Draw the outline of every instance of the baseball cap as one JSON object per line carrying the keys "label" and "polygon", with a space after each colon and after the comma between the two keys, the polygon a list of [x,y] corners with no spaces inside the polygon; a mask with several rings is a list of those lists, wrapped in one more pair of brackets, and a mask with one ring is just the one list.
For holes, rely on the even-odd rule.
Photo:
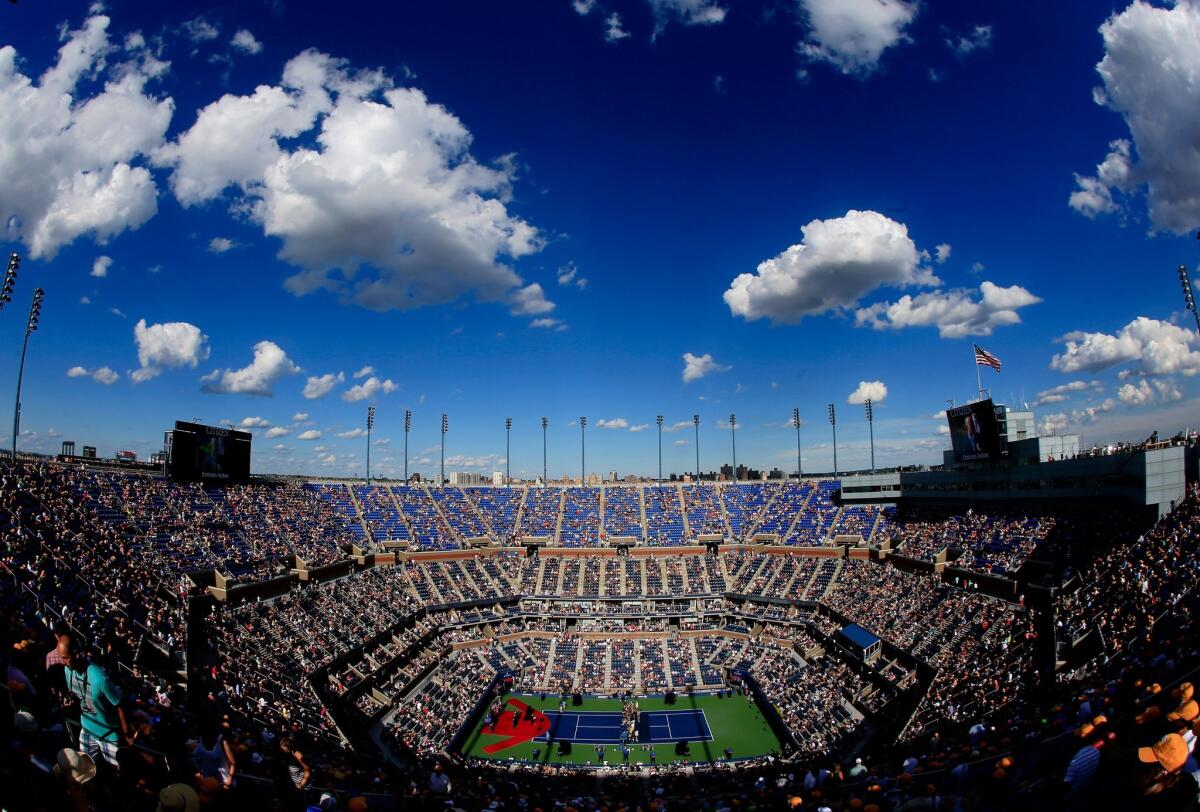
{"label": "baseball cap", "polygon": [[1171,733],[1164,736],[1152,745],[1138,749],[1138,757],[1141,762],[1148,763],[1157,763],[1168,772],[1174,772],[1181,768],[1187,760],[1189,754],[1186,742],[1178,733]]}

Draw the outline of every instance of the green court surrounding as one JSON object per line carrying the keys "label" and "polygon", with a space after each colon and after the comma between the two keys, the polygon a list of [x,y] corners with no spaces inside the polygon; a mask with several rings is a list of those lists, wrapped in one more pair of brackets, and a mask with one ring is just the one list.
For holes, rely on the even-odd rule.
{"label": "green court surrounding", "polygon": [[[756,703],[743,696],[719,698],[714,694],[694,695],[679,694],[675,705],[667,706],[662,696],[642,697],[637,699],[641,712],[668,711],[701,711],[712,736],[711,742],[689,739],[690,755],[686,758],[693,762],[723,759],[726,747],[732,750],[734,759],[760,756],[781,750],[781,745]],[[560,757],[555,746],[544,741],[522,741],[489,754],[484,748],[506,740],[506,736],[481,732],[484,721],[480,720],[464,742],[462,750],[464,754],[488,759],[534,761],[534,750],[539,751],[535,761],[552,764],[597,764],[596,744],[575,742],[569,755]],[[568,706],[568,712],[620,713],[622,705],[620,699],[585,697],[581,706]],[[504,696],[527,704],[536,710],[558,713],[560,696],[548,694],[544,700],[537,695],[516,693]],[[657,764],[666,764],[681,761],[686,757],[676,755],[673,743],[661,742],[654,745]],[[630,763],[650,763],[650,752],[643,744],[630,743]],[[608,765],[621,765],[622,757],[619,745],[602,745]]]}

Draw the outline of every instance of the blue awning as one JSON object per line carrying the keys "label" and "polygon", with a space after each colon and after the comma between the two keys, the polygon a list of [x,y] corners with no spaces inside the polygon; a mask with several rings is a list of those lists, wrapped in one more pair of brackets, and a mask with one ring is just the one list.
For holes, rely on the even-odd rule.
{"label": "blue awning", "polygon": [[840,634],[857,647],[864,650],[868,649],[880,642],[880,638],[874,635],[858,624],[850,624],[841,629]]}

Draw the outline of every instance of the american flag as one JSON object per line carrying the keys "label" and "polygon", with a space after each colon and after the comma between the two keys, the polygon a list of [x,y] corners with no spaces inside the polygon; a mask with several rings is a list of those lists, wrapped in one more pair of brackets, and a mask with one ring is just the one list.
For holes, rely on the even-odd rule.
{"label": "american flag", "polygon": [[990,367],[997,371],[1001,370],[1001,360],[977,345],[973,345],[974,349],[976,364]]}

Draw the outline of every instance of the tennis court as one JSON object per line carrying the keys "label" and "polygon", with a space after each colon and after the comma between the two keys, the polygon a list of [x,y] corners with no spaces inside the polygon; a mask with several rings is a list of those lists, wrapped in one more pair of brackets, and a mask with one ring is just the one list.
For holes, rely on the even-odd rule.
{"label": "tennis court", "polygon": [[[621,742],[622,728],[622,714],[612,712],[558,711],[546,710],[544,715],[551,720],[548,734],[536,737],[534,741],[567,741],[583,744],[617,744]],[[684,739],[691,741],[711,741],[713,737],[704,712],[700,709],[644,711],[639,715],[638,744],[674,742]]]}

